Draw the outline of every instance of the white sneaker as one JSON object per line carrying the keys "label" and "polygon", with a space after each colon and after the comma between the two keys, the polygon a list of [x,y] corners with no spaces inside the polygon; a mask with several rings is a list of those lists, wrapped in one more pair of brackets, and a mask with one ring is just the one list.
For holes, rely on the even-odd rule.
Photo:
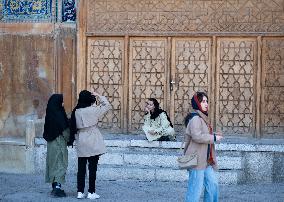
{"label": "white sneaker", "polygon": [[85,194],[81,192],[78,192],[77,197],[77,199],[81,199],[85,198]]}
{"label": "white sneaker", "polygon": [[96,194],[97,193],[92,193],[92,194],[88,192],[87,198],[90,199],[96,199],[100,198],[100,195]]}

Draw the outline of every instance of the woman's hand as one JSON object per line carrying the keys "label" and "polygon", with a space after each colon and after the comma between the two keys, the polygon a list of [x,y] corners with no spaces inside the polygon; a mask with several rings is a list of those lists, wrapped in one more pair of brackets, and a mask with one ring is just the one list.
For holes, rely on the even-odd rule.
{"label": "woman's hand", "polygon": [[215,132],[215,135],[223,136],[222,132]]}
{"label": "woman's hand", "polygon": [[222,138],[223,140],[223,136],[220,135],[216,135],[216,142],[220,142],[221,140]]}
{"label": "woman's hand", "polygon": [[220,142],[223,137],[223,134],[220,132],[214,132],[214,141],[216,142]]}
{"label": "woman's hand", "polygon": [[144,112],[150,113],[150,111],[148,107],[146,105],[144,110],[146,111]]}

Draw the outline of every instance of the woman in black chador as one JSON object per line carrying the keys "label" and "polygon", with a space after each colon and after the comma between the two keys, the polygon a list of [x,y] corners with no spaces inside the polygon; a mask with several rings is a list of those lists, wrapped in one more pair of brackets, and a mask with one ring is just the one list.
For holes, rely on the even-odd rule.
{"label": "woman in black chador", "polygon": [[45,120],[43,137],[47,142],[46,169],[46,174],[45,179],[46,183],[52,183],[52,194],[57,197],[66,197],[65,191],[61,189],[61,183],[64,183],[68,164],[68,158],[67,141],[69,141],[70,130],[69,129],[69,123],[64,107],[63,98],[63,94],[53,94],[49,99],[47,104]]}

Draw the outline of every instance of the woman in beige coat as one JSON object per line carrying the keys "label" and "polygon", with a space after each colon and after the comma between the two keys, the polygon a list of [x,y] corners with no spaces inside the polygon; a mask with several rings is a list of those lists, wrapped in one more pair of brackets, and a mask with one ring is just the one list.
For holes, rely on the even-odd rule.
{"label": "woman in beige coat", "polygon": [[[95,191],[95,186],[97,166],[100,155],[104,154],[106,151],[106,147],[102,135],[97,127],[98,119],[104,115],[112,107],[106,98],[106,97],[99,95],[96,93],[92,93],[86,90],[80,92],[77,106],[74,109],[71,116],[71,137],[76,133],[77,148],[78,162],[77,185],[77,189],[78,193],[77,198],[81,199],[85,197],[84,192],[85,183],[86,165],[88,160],[89,176],[89,186],[87,198],[92,199],[96,199],[100,197]],[[100,105],[96,105],[95,103],[98,97],[100,101]]]}
{"label": "woman in beige coat", "polygon": [[218,202],[218,183],[215,171],[217,168],[217,162],[215,154],[215,148],[214,143],[219,142],[222,138],[221,133],[213,133],[213,132],[208,119],[208,98],[206,94],[202,92],[198,92],[193,95],[191,102],[194,111],[187,116],[185,120],[186,129],[185,138],[185,144],[184,153],[188,155],[197,154],[197,165],[190,170],[189,171],[189,175],[188,188],[186,196],[186,202],[199,202],[200,197],[203,189],[203,185],[205,186],[204,195],[204,202]]}

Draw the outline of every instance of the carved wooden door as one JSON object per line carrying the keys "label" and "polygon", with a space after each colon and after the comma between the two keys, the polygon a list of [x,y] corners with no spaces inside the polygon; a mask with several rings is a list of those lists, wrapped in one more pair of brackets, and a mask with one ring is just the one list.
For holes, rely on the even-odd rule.
{"label": "carved wooden door", "polygon": [[276,136],[283,137],[284,131],[284,74],[284,37],[266,37],[263,41],[262,74],[262,83],[261,106],[261,133],[268,135],[268,137]]}
{"label": "carved wooden door", "polygon": [[211,98],[211,92],[209,88],[213,76],[210,76],[212,71],[211,58],[211,38],[169,38],[150,38],[130,38],[129,69],[129,77],[130,81],[129,94],[129,127],[130,131],[136,132],[141,130],[141,126],[143,122],[144,111],[143,109],[147,98],[152,97],[157,98],[162,108],[167,111],[172,121],[177,132],[181,132],[184,128],[184,118],[191,110],[191,98],[194,92],[199,91],[204,91],[208,93]]}
{"label": "carved wooden door", "polygon": [[[211,92],[209,88],[213,78],[211,60],[211,46],[212,42],[211,38],[193,38],[174,38],[172,41],[172,47],[171,84],[173,91],[171,94],[171,104],[170,111],[173,116],[173,120],[176,132],[181,132],[184,128],[184,119],[187,114],[192,111],[191,103],[191,99],[193,95],[196,91],[202,91],[208,93],[209,98],[211,98]],[[210,109],[212,105],[210,101]]]}
{"label": "carved wooden door", "polygon": [[[141,128],[143,121],[145,102],[147,98],[154,97],[160,102],[160,106],[169,114],[177,132],[181,132],[184,128],[184,118],[191,110],[191,98],[194,92],[199,91],[208,92],[211,123],[226,134],[253,135],[257,129],[256,123],[259,116],[256,107],[257,102],[267,103],[269,91],[265,91],[261,98],[256,86],[260,86],[259,65],[260,58],[259,53],[261,49],[257,37],[123,37],[87,37],[88,48],[87,53],[87,85],[89,89],[95,90],[107,96],[112,104],[113,108],[100,122],[100,126],[112,132],[126,132],[141,133]],[[282,53],[276,43],[283,43],[283,38],[273,40],[268,38],[264,40],[263,52],[267,55],[267,60],[262,61],[264,65],[263,71],[266,77],[270,76],[268,69],[275,68],[275,72],[281,72],[281,64],[277,63],[279,59],[270,57],[269,49],[279,52],[279,58]],[[265,132],[270,131],[281,133],[283,127],[270,126],[272,118],[281,123],[281,116],[270,115],[270,119],[262,117],[270,112],[266,105],[261,112],[261,119],[267,126],[260,129]],[[280,78],[278,83],[272,85],[281,86]],[[271,86],[266,81],[263,86]],[[274,62],[272,66],[270,61]]]}
{"label": "carved wooden door", "polygon": [[257,57],[257,42],[256,38],[228,38],[224,37],[217,40],[217,64],[216,73],[217,77],[216,88],[217,93],[216,96],[217,107],[215,120],[217,128],[221,130],[225,134],[253,135],[255,131],[255,115],[256,91]]}
{"label": "carved wooden door", "polygon": [[106,96],[111,103],[113,108],[103,117],[99,123],[99,126],[104,129],[106,129],[111,132],[122,132],[126,128],[124,123],[125,117],[125,108],[126,94],[123,88],[127,85],[125,77],[125,59],[124,55],[125,51],[124,38],[122,37],[89,37],[87,41],[88,45],[87,68],[87,88],[95,91]]}
{"label": "carved wooden door", "polygon": [[169,79],[169,64],[168,43],[167,38],[161,38],[157,37],[153,38],[149,37],[145,38],[141,37],[130,38],[129,57],[129,108],[128,131],[136,133],[141,131],[141,126],[143,122],[145,102],[148,98],[152,97],[157,99],[159,101],[161,108],[167,110],[167,98],[169,98],[169,93],[167,84]]}

